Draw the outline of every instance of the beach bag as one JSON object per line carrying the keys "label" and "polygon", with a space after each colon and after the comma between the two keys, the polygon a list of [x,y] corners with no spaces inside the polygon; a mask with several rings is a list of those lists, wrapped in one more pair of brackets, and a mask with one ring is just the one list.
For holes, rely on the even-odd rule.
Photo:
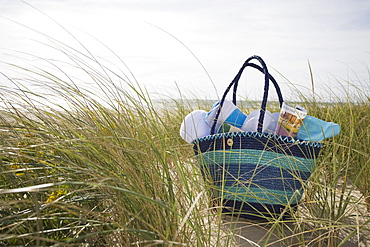
{"label": "beach bag", "polygon": [[[278,95],[280,107],[284,101],[279,87],[275,79],[269,73],[265,63],[260,56],[252,56],[246,60],[236,76],[225,91],[219,105],[219,109],[209,135],[198,139],[194,141],[194,150],[204,178],[206,183],[211,189],[211,196],[226,213],[237,214],[241,217],[249,219],[265,219],[269,217],[285,217],[295,209],[303,194],[303,187],[315,167],[315,161],[322,147],[322,143],[301,140],[269,133],[262,133],[262,125],[265,115],[270,81],[272,82]],[[218,116],[229,91],[233,87],[233,102],[236,106],[236,93],[240,77],[246,67],[251,67],[260,71],[264,74],[264,92],[258,122],[257,132],[238,132],[216,133],[215,128]],[[260,66],[250,61],[256,60],[262,65]]]}

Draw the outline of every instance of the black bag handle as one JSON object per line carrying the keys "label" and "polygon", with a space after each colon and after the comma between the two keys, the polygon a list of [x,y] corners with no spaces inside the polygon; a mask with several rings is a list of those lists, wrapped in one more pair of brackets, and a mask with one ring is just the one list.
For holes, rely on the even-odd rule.
{"label": "black bag handle", "polygon": [[[280,88],[276,81],[269,73],[266,65],[262,58],[258,56],[254,55],[247,59],[233,80],[226,89],[220,102],[218,110],[215,117],[214,122],[212,126],[210,134],[213,135],[215,131],[216,124],[226,97],[232,86],[234,85],[233,92],[233,104],[236,105],[236,93],[238,85],[239,80],[243,72],[246,67],[252,67],[264,73],[265,77],[265,81],[263,98],[261,106],[260,114],[258,122],[257,132],[262,132],[263,122],[265,115],[266,106],[267,102],[269,87],[269,83],[270,79],[274,85],[279,99],[280,107],[282,107],[283,99]],[[262,66],[249,62],[255,58]]]}

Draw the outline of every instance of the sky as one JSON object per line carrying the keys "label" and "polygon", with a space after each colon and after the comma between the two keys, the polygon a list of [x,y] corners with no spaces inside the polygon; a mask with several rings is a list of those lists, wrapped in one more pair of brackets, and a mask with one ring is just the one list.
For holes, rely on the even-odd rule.
{"label": "sky", "polygon": [[[24,1],[14,0],[0,0],[0,61],[23,63],[21,54],[14,55],[14,51],[35,53],[39,56],[48,58],[58,56],[39,42],[49,42],[40,32],[79,49],[84,49],[70,34],[74,36],[94,55],[119,67],[130,77],[127,66],[141,85],[145,86],[154,97],[178,98],[180,90],[185,97],[191,97],[212,99],[219,98],[232,80],[245,60],[252,55],[261,56],[267,64],[270,72],[277,80],[286,99],[295,94],[291,89],[292,85],[305,94],[312,95],[309,63],[312,69],[316,92],[322,100],[328,100],[335,94],[346,94],[337,81],[350,81],[368,89],[369,82],[370,46],[370,0],[283,0],[279,1],[265,0],[219,0],[209,1],[187,0],[31,0]],[[242,78],[238,92],[241,99],[259,100],[262,96],[263,84],[263,77],[249,69]],[[0,72],[9,73],[4,67],[0,67]],[[111,51],[115,53],[124,63],[117,59]],[[26,26],[37,31],[32,31],[22,25]]]}

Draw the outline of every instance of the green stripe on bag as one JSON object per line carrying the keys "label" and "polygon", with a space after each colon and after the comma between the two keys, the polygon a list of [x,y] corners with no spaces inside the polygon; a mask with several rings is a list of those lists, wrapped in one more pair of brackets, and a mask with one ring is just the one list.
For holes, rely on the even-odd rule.
{"label": "green stripe on bag", "polygon": [[258,188],[238,187],[232,186],[234,187],[225,186],[223,191],[221,190],[218,191],[219,197],[227,200],[231,200],[247,202],[255,203],[268,204],[278,204],[282,205],[293,204],[297,204],[301,198],[302,194],[302,191],[284,191],[269,189]]}
{"label": "green stripe on bag", "polygon": [[199,159],[203,158],[207,165],[208,164],[251,164],[271,166],[275,167],[289,170],[293,170],[305,172],[312,172],[315,165],[315,160],[299,157],[291,156],[284,154],[272,152],[264,150],[244,149],[235,149],[231,150],[211,151],[197,155]]}

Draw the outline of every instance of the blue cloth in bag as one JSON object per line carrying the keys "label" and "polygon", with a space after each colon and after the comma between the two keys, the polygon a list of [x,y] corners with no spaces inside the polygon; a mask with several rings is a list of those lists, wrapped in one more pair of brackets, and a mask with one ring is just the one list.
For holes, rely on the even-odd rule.
{"label": "blue cloth in bag", "polygon": [[304,120],[303,119],[303,124],[300,128],[297,134],[296,138],[299,139],[310,141],[321,141],[325,139],[325,138],[329,138],[334,136],[340,133],[340,127],[338,124],[331,122],[327,122],[323,120],[310,116],[306,116]]}

